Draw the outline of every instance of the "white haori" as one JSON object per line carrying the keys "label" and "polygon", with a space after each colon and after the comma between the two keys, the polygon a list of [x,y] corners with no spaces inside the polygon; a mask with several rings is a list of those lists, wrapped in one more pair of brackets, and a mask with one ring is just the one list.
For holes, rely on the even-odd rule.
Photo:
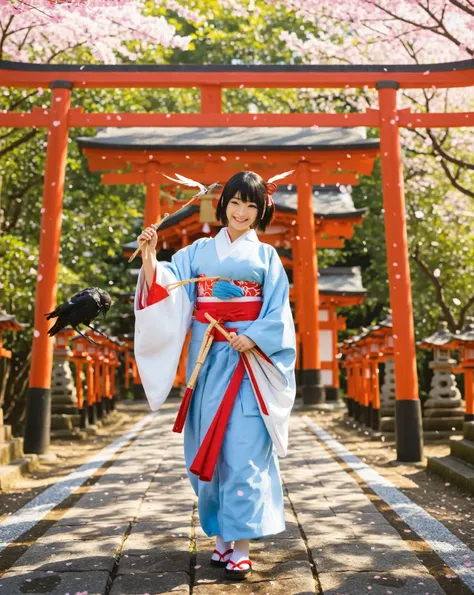
{"label": "white haori", "polygon": [[[150,306],[140,309],[139,299],[141,294],[146,305],[148,290],[143,268],[141,268],[137,283],[134,306],[135,318],[134,352],[138,370],[150,408],[154,411],[158,410],[169,394],[174,383],[185,338],[190,325],[194,305],[189,299],[187,292],[181,287],[170,291],[168,297]],[[156,282],[163,287],[178,280],[176,276],[168,269],[157,263]]]}

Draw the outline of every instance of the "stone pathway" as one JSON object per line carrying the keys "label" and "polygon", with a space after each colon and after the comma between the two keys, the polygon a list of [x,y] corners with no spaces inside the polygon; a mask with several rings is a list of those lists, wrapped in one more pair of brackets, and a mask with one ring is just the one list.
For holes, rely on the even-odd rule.
{"label": "stone pathway", "polygon": [[230,593],[304,595],[320,593],[326,595],[358,595],[366,593],[377,595],[438,595],[444,592],[393,527],[386,521],[353,479],[306,429],[300,416],[295,412],[292,422],[290,455],[281,461],[282,475],[285,484],[287,532],[251,543],[251,555],[256,569],[249,581],[238,583],[224,581],[222,570],[210,566],[208,561],[215,544],[203,534],[197,518],[195,498],[184,471],[181,436],[170,432],[177,407],[171,403],[159,413],[139,436],[101,476],[71,509],[26,551],[0,579],[0,594],[48,593],[54,595],[152,595],[156,594],[213,595]]}

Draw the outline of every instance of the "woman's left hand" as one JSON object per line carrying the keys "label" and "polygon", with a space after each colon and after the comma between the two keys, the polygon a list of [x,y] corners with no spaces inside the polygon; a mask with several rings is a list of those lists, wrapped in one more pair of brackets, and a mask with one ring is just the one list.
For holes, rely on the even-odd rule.
{"label": "woman's left hand", "polygon": [[229,342],[230,346],[240,352],[244,352],[249,350],[256,346],[255,342],[245,335],[237,335],[234,333],[230,333],[232,337]]}

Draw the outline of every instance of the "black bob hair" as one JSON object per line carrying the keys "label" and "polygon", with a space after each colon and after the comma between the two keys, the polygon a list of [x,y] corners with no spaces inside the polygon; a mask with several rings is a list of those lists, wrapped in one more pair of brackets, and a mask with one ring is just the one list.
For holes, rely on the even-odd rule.
{"label": "black bob hair", "polygon": [[229,223],[226,216],[226,211],[229,201],[238,194],[243,202],[255,202],[257,206],[258,212],[257,218],[253,226],[262,231],[266,229],[273,219],[275,208],[273,201],[271,205],[266,204],[267,191],[266,187],[266,183],[260,175],[250,171],[242,171],[237,173],[228,180],[224,187],[216,209],[216,219],[225,226]]}

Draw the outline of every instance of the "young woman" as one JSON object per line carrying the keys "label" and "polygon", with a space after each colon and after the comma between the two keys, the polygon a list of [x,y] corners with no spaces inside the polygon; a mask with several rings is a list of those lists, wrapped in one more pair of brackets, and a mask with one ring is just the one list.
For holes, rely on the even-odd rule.
{"label": "young woman", "polygon": [[140,272],[135,301],[135,355],[144,388],[152,410],[158,409],[170,392],[187,330],[192,328],[187,361],[188,386],[173,430],[179,432],[185,424],[184,447],[188,475],[197,497],[201,525],[206,535],[217,537],[211,564],[225,567],[228,578],[239,580],[250,574],[249,540],[279,533],[285,529],[283,497],[277,456],[286,456],[289,416],[294,400],[295,333],[289,302],[288,280],[276,250],[258,239],[255,229],[265,230],[274,215],[272,194],[277,187],[252,172],[239,172],[227,182],[218,203],[216,217],[224,225],[215,238],[202,238],[177,252],[170,263],[156,261],[157,235],[153,227],[146,228],[137,239],[142,248],[143,267]]}

